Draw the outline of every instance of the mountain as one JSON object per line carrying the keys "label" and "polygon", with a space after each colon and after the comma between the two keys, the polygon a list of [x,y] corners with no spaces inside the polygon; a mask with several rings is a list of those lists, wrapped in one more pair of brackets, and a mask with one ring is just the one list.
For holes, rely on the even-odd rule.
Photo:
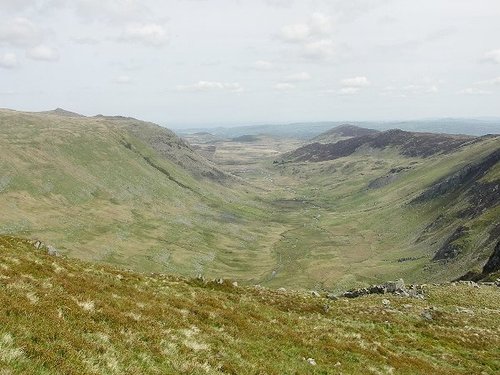
{"label": "mountain", "polygon": [[310,142],[315,143],[334,143],[340,140],[356,137],[371,135],[375,134],[379,132],[378,130],[364,128],[354,125],[344,124],[346,125],[340,125],[320,134],[316,137],[312,138]]}
{"label": "mountain", "polygon": [[55,110],[40,112],[38,113],[42,114],[53,115],[67,117],[86,117],[82,115],[74,112],[73,112],[60,108],[56,108]]}
{"label": "mountain", "polygon": [[[397,129],[385,131],[381,133],[367,129],[368,134],[360,135],[330,143],[323,144],[317,142],[309,144],[289,153],[284,156],[284,160],[303,161],[318,161],[333,160],[337,158],[348,156],[363,148],[368,149],[377,149],[382,150],[388,148],[398,148],[400,153],[404,156],[430,156],[439,153],[449,153],[472,142],[480,140],[471,136],[451,135],[446,134],[426,133],[408,132]],[[361,134],[363,131],[351,129],[350,134]],[[333,134],[342,134],[334,132],[327,136]]]}
{"label": "mountain", "polygon": [[[437,281],[460,278],[470,271],[475,279],[483,274],[483,267],[493,255],[500,240],[500,162],[500,135],[476,137],[391,130],[375,134],[342,140],[332,144],[309,144],[276,158],[273,167],[287,180],[304,181],[293,185],[297,189],[296,202],[304,204],[302,212],[314,212],[317,239],[311,250],[311,260],[306,260],[302,254],[294,253],[296,259],[288,277],[297,277],[300,268],[316,267],[317,280],[326,280],[338,274],[348,286],[352,272],[369,280],[383,274],[390,278],[404,273],[405,277]],[[334,257],[333,252],[337,258],[337,264],[325,261]],[[315,262],[312,258],[323,259],[323,263]]]}
{"label": "mountain", "polygon": [[[500,118],[491,117],[493,118],[443,118],[402,121],[349,121],[349,124],[354,126],[382,131],[393,129],[400,129],[411,132],[435,132],[451,134],[463,134],[477,136],[500,133]],[[264,134],[279,137],[294,138],[304,140],[308,140],[332,129],[332,128],[345,125],[346,121],[325,121],[323,122],[303,122],[284,124],[274,124],[254,125],[230,127],[201,127],[189,129],[182,128],[178,128],[174,131],[182,136],[199,132],[208,132],[220,138],[232,138],[243,135],[257,135]]]}
{"label": "mountain", "polygon": [[[196,153],[172,132],[154,124],[117,116],[76,117],[50,113],[30,113],[0,110],[0,208],[0,233],[10,233],[39,239],[54,246],[64,253],[84,259],[115,264],[144,271],[168,271],[190,275],[199,273],[233,275],[237,274],[250,280],[257,272],[258,268],[245,271],[240,265],[249,257],[258,262],[262,257],[255,254],[255,241],[265,241],[267,234],[260,227],[259,222],[267,215],[261,204],[249,196],[247,184],[223,171]],[[236,260],[233,251],[241,254]]]}
{"label": "mountain", "polygon": [[59,256],[38,243],[9,236],[0,236],[0,365],[3,373],[16,374],[252,374],[367,373],[474,374],[499,372],[498,349],[500,342],[498,331],[498,285],[459,283],[422,286],[421,298],[392,294],[377,294],[351,299],[334,297],[326,293],[274,290],[256,286],[242,287],[229,280],[188,279],[160,274],[143,274]]}

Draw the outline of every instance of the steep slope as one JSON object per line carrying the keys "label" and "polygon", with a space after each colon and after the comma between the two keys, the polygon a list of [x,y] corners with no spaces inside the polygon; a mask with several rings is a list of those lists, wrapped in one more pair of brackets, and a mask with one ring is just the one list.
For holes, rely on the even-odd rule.
{"label": "steep slope", "polygon": [[55,115],[25,113],[5,110],[0,112],[0,205],[2,212],[0,219],[0,233],[13,233],[41,239],[62,251],[82,258],[117,264],[145,271],[169,271],[191,275],[201,273],[232,276],[236,273],[248,279],[261,272],[258,265],[250,270],[244,266],[250,259],[265,266],[269,256],[265,249],[257,251],[256,241],[265,242],[268,235],[259,224],[268,213],[246,191],[248,187],[220,170],[192,151],[190,147],[168,130],[132,119],[116,117],[81,118]]}
{"label": "steep slope", "polygon": [[277,207],[296,212],[292,217],[303,225],[283,234],[282,242],[276,246],[277,266],[274,274],[269,276],[269,283],[277,286],[281,283],[302,282],[311,285],[333,285],[338,289],[361,281],[372,282],[382,277],[393,278],[401,276],[412,281],[439,281],[459,278],[469,271],[481,272],[500,238],[500,206],[498,202],[498,187],[500,183],[500,165],[498,158],[500,147],[500,136],[468,137],[410,133],[393,131],[366,138],[360,137],[324,146],[325,153],[303,152],[307,147],[285,155],[272,165],[275,172],[272,182],[282,188],[282,195],[273,194]]}
{"label": "steep slope", "polygon": [[351,138],[365,136],[369,135],[373,135],[380,132],[378,130],[370,129],[348,124],[340,125],[329,130],[311,139],[310,143],[334,143],[343,140]]}
{"label": "steep slope", "polygon": [[208,282],[159,275],[148,275],[47,255],[45,249],[35,250],[31,242],[0,235],[0,372],[11,374],[270,374],[388,373],[465,374],[496,373],[500,372],[499,351],[500,345],[498,299],[498,286],[488,285],[451,284],[424,287],[424,300],[394,295],[372,295],[350,300],[344,299],[333,300],[303,292],[274,291],[259,287],[238,287],[228,281]]}
{"label": "steep slope", "polygon": [[440,153],[447,153],[452,152],[461,147],[477,140],[476,137],[444,134],[408,132],[397,129],[382,132],[341,140],[337,142],[324,144],[318,143],[314,143],[306,145],[296,150],[284,155],[283,159],[287,161],[294,161],[298,162],[305,161],[318,161],[333,160],[342,157],[348,156],[360,150],[369,149],[382,150],[388,148],[397,148],[403,156],[413,157],[420,156],[425,157]]}

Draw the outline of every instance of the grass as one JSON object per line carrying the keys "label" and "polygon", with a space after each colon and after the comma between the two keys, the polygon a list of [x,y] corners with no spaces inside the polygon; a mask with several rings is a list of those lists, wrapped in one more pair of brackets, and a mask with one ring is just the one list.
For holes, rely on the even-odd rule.
{"label": "grass", "polygon": [[[47,255],[44,250],[35,250],[31,242],[13,237],[0,236],[0,372],[8,374],[134,374],[139,373],[156,374],[333,374],[337,373],[402,374],[432,373],[439,374],[497,373],[500,369],[500,312],[498,308],[498,287],[484,286],[477,288],[463,284],[427,285],[425,300],[393,296],[368,296],[352,300],[342,299],[333,301],[304,292],[276,291],[260,287],[233,286],[229,280],[221,284],[156,274],[140,274],[103,265]],[[421,314],[425,309],[431,312],[432,320],[425,320]],[[315,359],[316,366],[307,363],[307,358]],[[388,306],[381,303],[384,298],[389,300]]]}

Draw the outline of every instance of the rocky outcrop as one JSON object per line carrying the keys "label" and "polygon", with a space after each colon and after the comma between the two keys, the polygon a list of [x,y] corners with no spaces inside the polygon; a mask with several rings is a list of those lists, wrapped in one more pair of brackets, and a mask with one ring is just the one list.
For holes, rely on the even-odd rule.
{"label": "rocky outcrop", "polygon": [[494,165],[500,161],[500,148],[499,148],[484,158],[483,160],[476,164],[470,164],[463,167],[454,173],[435,183],[426,190],[420,195],[411,202],[413,203],[418,203],[428,201],[445,194],[451,193],[461,189],[469,187],[488,172]]}
{"label": "rocky outcrop", "polygon": [[495,272],[500,271],[500,241],[498,241],[493,253],[492,254],[483,268],[483,274],[489,274]]}
{"label": "rocky outcrop", "polygon": [[423,290],[422,286],[418,285],[410,285],[407,287],[402,279],[400,279],[396,281],[389,281],[382,284],[374,285],[364,288],[354,289],[344,292],[340,297],[352,298],[356,298],[364,295],[375,294],[392,294],[399,295],[407,297],[422,298],[424,297]]}
{"label": "rocky outcrop", "polygon": [[467,235],[468,228],[464,226],[459,226],[453,233],[445,242],[437,252],[433,258],[433,261],[453,259],[459,255],[462,249],[462,245],[456,241]]}
{"label": "rocky outcrop", "polygon": [[366,135],[338,141],[339,142],[326,144],[316,143],[308,144],[296,150],[284,155],[284,160],[293,161],[319,161],[332,160],[350,155],[357,151],[361,146],[376,149],[384,149],[388,147],[398,148],[401,155],[409,157],[427,157],[441,153],[450,153],[467,144],[481,140],[475,137],[432,133],[425,133],[409,132],[397,129],[393,129],[379,133]]}

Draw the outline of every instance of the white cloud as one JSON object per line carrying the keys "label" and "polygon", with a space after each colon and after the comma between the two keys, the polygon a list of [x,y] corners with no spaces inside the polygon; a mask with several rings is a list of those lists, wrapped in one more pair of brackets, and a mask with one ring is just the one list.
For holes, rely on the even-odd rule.
{"label": "white cloud", "polygon": [[311,17],[309,21],[309,26],[313,34],[322,36],[327,35],[331,33],[333,29],[333,23],[330,17],[322,13],[314,13]]}
{"label": "white cloud", "polygon": [[0,55],[0,67],[3,68],[10,69],[14,68],[18,66],[18,62],[17,57],[14,53],[5,53],[2,55]]}
{"label": "white cloud", "polygon": [[166,44],[168,41],[168,35],[164,27],[158,24],[154,23],[149,23],[145,24],[137,24],[128,26],[122,34],[118,39],[121,41],[127,42],[138,43],[150,46],[160,46]]}
{"label": "white cloud", "polygon": [[292,25],[288,25],[281,28],[280,36],[284,41],[294,43],[306,41],[311,35],[311,31],[310,27],[306,24],[296,24]]}
{"label": "white cloud", "polygon": [[313,13],[307,22],[288,25],[282,27],[279,35],[282,40],[292,43],[300,43],[308,41],[314,41],[315,39],[322,38],[329,35],[333,29],[331,18],[321,13]]}
{"label": "white cloud", "polygon": [[437,93],[439,90],[437,86],[435,85],[433,85],[429,87],[424,91],[427,93]]}
{"label": "white cloud", "polygon": [[310,74],[306,72],[299,72],[301,73],[291,74],[285,77],[284,81],[289,82],[297,82],[310,80],[311,78]]}
{"label": "white cloud", "polygon": [[271,70],[274,68],[274,64],[268,61],[263,60],[259,60],[254,63],[254,68],[258,70]]}
{"label": "white cloud", "polygon": [[130,77],[126,75],[121,75],[117,77],[113,80],[114,83],[121,84],[128,84],[132,83],[132,81]]}
{"label": "white cloud", "polygon": [[41,33],[38,27],[28,19],[22,17],[18,17],[0,25],[0,43],[4,43],[13,46],[30,46],[38,43],[41,39]]}
{"label": "white cloud", "polygon": [[488,80],[479,81],[474,83],[474,85],[500,85],[500,77],[498,77]]}
{"label": "white cloud", "polygon": [[79,1],[66,1],[65,4],[73,7],[76,14],[86,20],[93,21],[98,20],[117,24],[121,24],[139,19],[151,13],[147,6],[145,1],[139,0],[81,0]]}
{"label": "white cloud", "polygon": [[311,42],[304,45],[301,55],[307,59],[318,60],[327,60],[333,58],[335,55],[335,45],[333,41],[328,39],[324,39],[312,42]]}
{"label": "white cloud", "polygon": [[340,94],[345,95],[350,95],[358,93],[360,89],[359,87],[343,87],[339,92]]}
{"label": "white cloud", "polygon": [[294,0],[264,0],[265,3],[271,6],[283,8],[288,8],[292,6],[294,2]]}
{"label": "white cloud", "polygon": [[458,92],[459,94],[472,95],[484,95],[491,94],[491,92],[486,90],[481,89],[472,87],[464,89],[463,89]]}
{"label": "white cloud", "polygon": [[28,58],[35,60],[44,61],[56,61],[59,59],[59,55],[57,50],[51,47],[44,45],[39,45],[35,47],[28,50],[27,50],[26,54]]}
{"label": "white cloud", "polygon": [[492,50],[487,52],[484,56],[482,60],[482,61],[496,63],[496,64],[500,64],[500,49],[495,49],[497,50]]}
{"label": "white cloud", "polygon": [[2,0],[1,4],[4,9],[14,10],[15,11],[19,11],[24,9],[32,5],[33,1],[31,0]]}
{"label": "white cloud", "polygon": [[273,89],[280,91],[287,91],[292,90],[296,87],[294,84],[286,83],[278,83],[273,86]]}
{"label": "white cloud", "polygon": [[79,36],[81,37],[74,37],[73,36],[72,41],[78,44],[85,45],[96,45],[100,43],[99,39],[91,37]]}
{"label": "white cloud", "polygon": [[368,79],[364,76],[358,76],[356,77],[344,79],[341,82],[342,86],[350,88],[357,88],[366,87],[370,85],[370,83]]}
{"label": "white cloud", "polygon": [[242,86],[236,82],[232,83],[209,81],[200,81],[190,85],[179,85],[175,87],[179,91],[204,92],[202,91],[221,91],[238,92],[242,92],[243,90]]}

